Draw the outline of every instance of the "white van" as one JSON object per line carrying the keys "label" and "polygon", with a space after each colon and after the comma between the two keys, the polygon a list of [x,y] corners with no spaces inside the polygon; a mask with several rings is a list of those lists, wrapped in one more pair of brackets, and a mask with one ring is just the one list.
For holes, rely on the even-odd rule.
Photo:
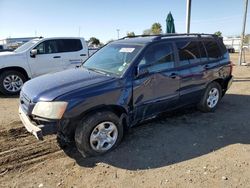
{"label": "white van", "polygon": [[89,53],[87,44],[83,38],[66,38],[40,38],[29,41],[12,52],[0,52],[0,92],[6,95],[15,95],[19,93],[25,81],[32,78],[48,73],[60,71],[78,66],[88,58],[90,54]]}

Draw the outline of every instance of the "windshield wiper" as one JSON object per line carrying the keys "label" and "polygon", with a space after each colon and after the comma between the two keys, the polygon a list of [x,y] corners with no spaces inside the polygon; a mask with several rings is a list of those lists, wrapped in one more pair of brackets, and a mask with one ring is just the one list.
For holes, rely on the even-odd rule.
{"label": "windshield wiper", "polygon": [[103,74],[107,76],[111,76],[111,75],[104,71],[102,71],[98,69],[86,67],[84,67],[92,71]]}

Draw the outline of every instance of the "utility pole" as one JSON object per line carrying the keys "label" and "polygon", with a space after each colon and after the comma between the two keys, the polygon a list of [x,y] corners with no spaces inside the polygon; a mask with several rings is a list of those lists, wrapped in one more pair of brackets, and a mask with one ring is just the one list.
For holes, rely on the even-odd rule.
{"label": "utility pole", "polygon": [[245,0],[244,4],[245,2],[244,13],[243,24],[241,37],[240,50],[239,56],[239,60],[238,64],[241,65],[242,65],[242,57],[243,45],[243,41],[245,37],[245,32],[246,24],[247,14],[248,4],[248,0]]}
{"label": "utility pole", "polygon": [[117,38],[119,39],[120,38],[119,35],[120,29],[116,29],[117,33]]}
{"label": "utility pole", "polygon": [[191,0],[187,0],[186,11],[186,33],[190,33],[190,26],[191,12]]}

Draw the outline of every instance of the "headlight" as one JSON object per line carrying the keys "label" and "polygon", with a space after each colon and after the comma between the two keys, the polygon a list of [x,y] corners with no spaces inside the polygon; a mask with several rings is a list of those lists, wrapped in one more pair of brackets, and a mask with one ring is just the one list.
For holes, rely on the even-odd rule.
{"label": "headlight", "polygon": [[51,119],[61,119],[67,107],[68,103],[66,102],[38,102],[35,106],[32,112],[32,114],[40,117]]}

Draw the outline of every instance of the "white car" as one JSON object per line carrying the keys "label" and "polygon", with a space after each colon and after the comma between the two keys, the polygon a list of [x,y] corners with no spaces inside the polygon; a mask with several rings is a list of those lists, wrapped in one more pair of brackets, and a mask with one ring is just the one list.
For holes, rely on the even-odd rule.
{"label": "white car", "polygon": [[6,95],[15,95],[19,93],[25,81],[44,74],[61,71],[65,69],[72,68],[80,65],[90,56],[87,44],[83,38],[61,38],[40,38],[29,41],[12,52],[0,52],[0,92]]}

